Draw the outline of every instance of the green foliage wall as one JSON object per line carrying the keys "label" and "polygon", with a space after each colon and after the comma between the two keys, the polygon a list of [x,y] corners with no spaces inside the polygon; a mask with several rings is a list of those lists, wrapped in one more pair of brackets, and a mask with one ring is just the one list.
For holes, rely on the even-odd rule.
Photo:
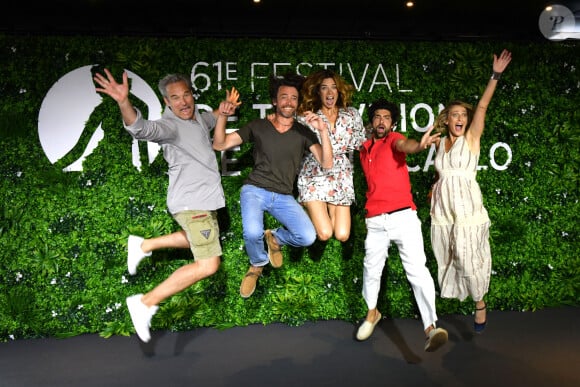
{"label": "green foliage wall", "polygon": [[[435,109],[454,97],[476,103],[491,73],[492,55],[505,47],[513,52],[513,60],[501,80],[488,112],[480,165],[489,166],[477,175],[492,222],[493,271],[488,306],[496,310],[534,310],[557,305],[579,305],[578,202],[580,60],[578,42],[475,42],[287,41],[234,39],[0,36],[0,306],[0,340],[99,333],[104,336],[128,334],[133,330],[124,302],[127,295],[148,291],[191,257],[189,251],[158,251],[140,265],[137,276],[129,276],[126,270],[126,241],[129,233],[152,237],[179,229],[165,210],[166,166],[161,155],[140,171],[131,165],[131,137],[124,131],[116,104],[105,96],[104,105],[89,118],[86,126],[95,127],[100,123],[106,135],[87,158],[81,172],[63,172],[61,162],[52,165],[43,152],[38,135],[39,109],[48,91],[64,74],[84,66],[99,64],[110,68],[118,79],[125,68],[141,76],[156,92],[157,81],[168,72],[192,73],[193,65],[206,62],[196,68],[197,102],[215,107],[225,95],[224,88],[238,87],[243,100],[237,121],[229,124],[233,129],[260,115],[254,104],[267,104],[267,79],[258,76],[271,74],[274,63],[287,63],[279,72],[298,67],[306,75],[311,68],[304,64],[331,63],[359,88],[354,100],[366,119],[364,105],[382,96],[407,106],[406,135],[419,139],[421,133],[411,128],[413,123],[424,127],[430,116],[420,108],[413,117],[409,109],[423,103]],[[228,156],[239,160],[235,167],[242,174],[222,178],[228,202],[223,218],[223,264],[216,275],[167,300],[152,321],[153,329],[186,330],[201,326],[224,328],[257,323],[283,322],[294,326],[309,320],[340,319],[355,322],[367,313],[361,294],[364,247],[364,180],[357,166],[356,178],[357,202],[353,207],[353,237],[344,245],[334,241],[305,250],[285,250],[286,264],[279,270],[267,270],[252,298],[243,301],[238,294],[240,281],[249,263],[243,248],[239,203],[239,188],[252,163],[248,146]],[[390,317],[417,317],[417,308],[394,247],[386,268],[379,306]],[[429,211],[426,196],[434,174],[427,151],[409,158],[409,164],[421,167],[410,175],[423,226],[429,268],[436,279],[436,267],[429,240]],[[472,312],[472,302],[436,299],[441,320],[448,314]],[[489,150],[496,143],[508,144],[511,154],[501,151],[490,161]],[[71,106],[61,105],[62,118],[71,114]],[[508,167],[502,171],[490,167],[492,160]]]}

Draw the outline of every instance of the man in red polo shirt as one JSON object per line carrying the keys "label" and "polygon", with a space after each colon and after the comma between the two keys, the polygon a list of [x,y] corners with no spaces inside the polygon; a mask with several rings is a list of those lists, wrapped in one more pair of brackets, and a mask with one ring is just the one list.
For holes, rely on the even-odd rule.
{"label": "man in red polo shirt", "polygon": [[427,267],[420,221],[416,212],[416,206],[413,200],[409,175],[405,155],[427,149],[441,134],[431,135],[432,127],[423,135],[420,142],[407,138],[399,132],[394,132],[400,111],[394,103],[381,99],[372,103],[367,114],[372,125],[372,137],[363,144],[360,151],[360,161],[367,181],[366,206],[366,218],[367,234],[365,242],[365,251],[362,294],[369,309],[366,318],[357,331],[357,340],[367,340],[382,317],[377,307],[377,303],[381,278],[391,242],[396,244],[408,279],[411,285],[422,320],[426,337],[425,351],[433,352],[447,342],[448,335],[446,330],[436,327],[435,289],[434,282]]}

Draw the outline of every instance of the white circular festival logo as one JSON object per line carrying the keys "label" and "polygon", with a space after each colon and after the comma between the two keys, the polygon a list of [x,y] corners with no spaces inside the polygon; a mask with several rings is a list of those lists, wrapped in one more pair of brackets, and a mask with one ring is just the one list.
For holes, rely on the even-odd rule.
{"label": "white circular festival logo", "polygon": [[[50,162],[54,164],[74,148],[85,131],[91,129],[86,127],[86,123],[94,109],[101,104],[103,96],[96,92],[91,69],[95,66],[89,65],[74,70],[61,77],[49,90],[42,103],[39,114],[38,125],[39,138],[43,149]],[[143,101],[148,107],[149,114],[147,119],[154,120],[161,118],[162,107],[158,98],[149,85],[136,74],[126,70],[131,82],[131,93]],[[75,171],[82,171],[82,163],[88,155],[90,155],[104,136],[104,132],[99,123],[81,156],[75,161],[62,170],[66,172]],[[132,163],[140,171],[141,166],[138,143],[136,139],[132,142]],[[148,163],[152,163],[159,152],[160,148],[158,144],[147,142]]]}

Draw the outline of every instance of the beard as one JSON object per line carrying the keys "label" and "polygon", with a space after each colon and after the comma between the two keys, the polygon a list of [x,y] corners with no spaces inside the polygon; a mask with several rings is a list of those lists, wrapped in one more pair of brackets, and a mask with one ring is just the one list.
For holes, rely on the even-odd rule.
{"label": "beard", "polygon": [[[296,112],[296,108],[295,108],[291,106],[285,106],[283,107],[277,106],[276,113],[280,116],[286,118],[294,118]],[[285,108],[292,108],[291,110]]]}

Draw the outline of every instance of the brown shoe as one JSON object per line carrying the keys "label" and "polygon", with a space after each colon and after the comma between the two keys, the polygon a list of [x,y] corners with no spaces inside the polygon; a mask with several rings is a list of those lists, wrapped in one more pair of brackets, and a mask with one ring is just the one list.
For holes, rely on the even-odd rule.
{"label": "brown shoe", "polygon": [[240,290],[240,294],[242,298],[249,298],[254,292],[256,288],[256,284],[258,279],[261,275],[263,268],[261,267],[250,266],[241,283]]}
{"label": "brown shoe", "polygon": [[271,265],[275,268],[281,267],[283,263],[283,256],[280,247],[273,234],[271,230],[266,230],[264,233],[264,237],[266,241],[268,248],[268,254]]}

